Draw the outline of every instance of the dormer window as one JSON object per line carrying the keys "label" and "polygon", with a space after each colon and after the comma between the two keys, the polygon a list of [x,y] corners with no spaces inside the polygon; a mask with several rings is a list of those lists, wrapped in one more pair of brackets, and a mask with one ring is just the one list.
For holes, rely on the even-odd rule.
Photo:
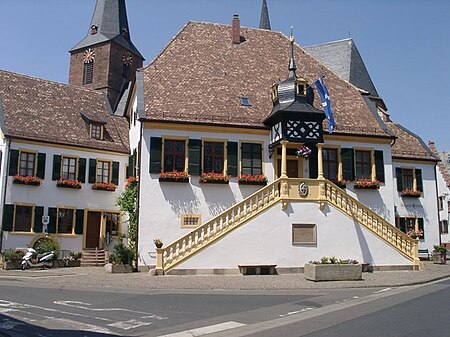
{"label": "dormer window", "polygon": [[273,102],[276,102],[278,99],[278,83],[277,85],[276,83],[272,85],[271,90],[271,97]]}
{"label": "dormer window", "polygon": [[94,25],[93,24],[90,28],[90,33],[91,35],[95,35],[98,31],[98,26]]}
{"label": "dormer window", "polygon": [[103,125],[95,123],[93,123],[89,126],[91,126],[90,130],[91,132],[91,138],[98,139],[98,140],[102,140],[103,138]]}
{"label": "dormer window", "polygon": [[306,96],[306,91],[307,83],[306,81],[302,79],[298,79],[296,82],[296,95],[299,96]]}
{"label": "dormer window", "polygon": [[245,96],[241,96],[240,99],[240,104],[243,106],[251,106],[251,102],[249,98],[250,97]]}

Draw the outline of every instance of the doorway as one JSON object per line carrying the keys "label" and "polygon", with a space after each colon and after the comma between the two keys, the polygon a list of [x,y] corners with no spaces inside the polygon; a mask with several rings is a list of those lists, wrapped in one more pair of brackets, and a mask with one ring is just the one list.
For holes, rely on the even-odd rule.
{"label": "doorway", "polygon": [[[301,158],[290,158],[288,157],[286,162],[286,166],[287,176],[290,178],[299,178],[303,177],[303,167],[302,162],[303,164],[303,159]],[[281,158],[277,158],[277,177],[281,177]]]}
{"label": "doorway", "polygon": [[101,228],[102,212],[88,211],[86,229],[86,237],[85,248],[100,248],[100,230]]}

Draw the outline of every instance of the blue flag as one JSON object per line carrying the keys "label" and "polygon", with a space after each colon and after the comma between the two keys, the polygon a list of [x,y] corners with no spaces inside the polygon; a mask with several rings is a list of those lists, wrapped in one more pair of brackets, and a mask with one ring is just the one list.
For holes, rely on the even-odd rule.
{"label": "blue flag", "polygon": [[330,98],[329,93],[324,83],[323,84],[323,79],[322,77],[315,81],[315,84],[321,100],[327,120],[330,135],[333,132],[336,124],[335,123],[332,112]]}

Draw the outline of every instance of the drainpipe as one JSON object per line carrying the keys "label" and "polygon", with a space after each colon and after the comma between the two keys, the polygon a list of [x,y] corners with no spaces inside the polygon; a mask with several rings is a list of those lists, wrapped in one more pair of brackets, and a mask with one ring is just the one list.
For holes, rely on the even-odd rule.
{"label": "drainpipe", "polygon": [[5,172],[3,188],[2,199],[0,203],[3,207],[0,210],[0,215],[1,215],[0,219],[1,223],[0,230],[0,252],[2,251],[3,235],[3,218],[4,206],[6,198],[7,185],[8,179],[8,172],[9,168],[10,154],[11,138],[8,138],[8,141],[6,146],[5,147],[5,151],[7,154],[4,167],[4,172]]}
{"label": "drainpipe", "polygon": [[137,189],[136,212],[136,231],[135,254],[135,271],[138,271],[138,265],[139,259],[138,255],[139,251],[139,223],[140,215],[139,217],[140,205],[140,198],[141,180],[140,175],[141,177],[141,161],[143,129],[143,122],[140,122],[140,137],[138,145],[137,164],[136,170],[137,184]]}
{"label": "drainpipe", "polygon": [[441,245],[441,226],[440,228],[441,222],[440,218],[439,201],[439,193],[438,189],[437,172],[437,166],[438,164],[436,162],[434,169],[435,181],[437,206],[438,225],[439,239],[439,245]]}

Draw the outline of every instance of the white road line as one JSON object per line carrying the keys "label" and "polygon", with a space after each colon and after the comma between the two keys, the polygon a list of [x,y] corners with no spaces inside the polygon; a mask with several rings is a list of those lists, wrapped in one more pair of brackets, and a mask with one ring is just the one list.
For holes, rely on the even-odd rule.
{"label": "white road line", "polygon": [[384,292],[389,291],[393,288],[385,288],[383,289],[382,289],[378,291],[372,292],[375,294]]}
{"label": "white road line", "polygon": [[158,337],[189,337],[200,336],[213,333],[224,331],[235,328],[244,326],[247,325],[242,323],[231,321],[227,322],[226,322],[214,325],[202,327],[200,328],[189,330],[184,331],[176,333],[164,335]]}
{"label": "white road line", "polygon": [[298,311],[288,312],[289,313],[282,315],[284,314],[279,315],[279,317],[284,317],[289,316],[300,313],[315,309],[317,308],[309,307]]}
{"label": "white road line", "polygon": [[152,322],[143,322],[133,319],[126,321],[119,321],[114,323],[106,324],[109,326],[122,329],[125,330],[133,329],[138,327],[145,326],[152,324],[154,323]]}

